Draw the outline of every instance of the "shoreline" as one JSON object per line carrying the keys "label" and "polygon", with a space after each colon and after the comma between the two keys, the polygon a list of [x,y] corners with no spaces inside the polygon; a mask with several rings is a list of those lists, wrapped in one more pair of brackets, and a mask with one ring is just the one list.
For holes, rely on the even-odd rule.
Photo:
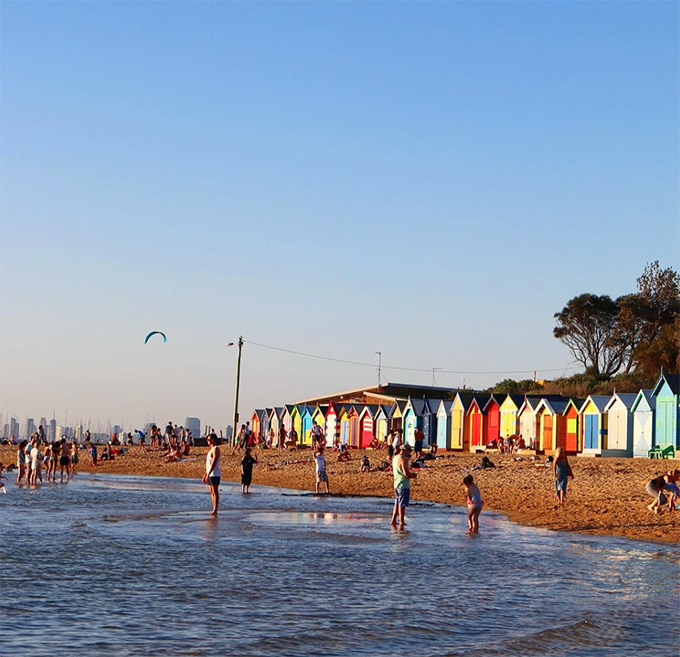
{"label": "shoreline", "polygon": [[[480,488],[486,509],[500,512],[514,523],[552,530],[585,534],[610,535],[660,543],[680,544],[680,511],[655,515],[646,509],[651,500],[645,493],[645,484],[652,477],[677,467],[677,460],[594,459],[572,458],[570,463],[574,472],[574,480],[569,480],[568,503],[560,507],[556,502],[551,469],[540,461],[514,461],[515,456],[494,454],[490,457],[497,467],[489,470],[472,470],[481,460],[481,455],[450,453],[439,454],[437,461],[428,461],[412,486],[412,502],[434,502],[465,507],[462,477],[469,471]],[[165,464],[160,453],[133,446],[127,454],[93,468],[85,451],[81,450],[78,472],[110,474],[146,475],[200,479],[204,471],[206,448],[193,448],[187,460]],[[366,453],[373,468],[388,459],[385,451],[352,450],[350,462],[338,462],[336,453],[327,452],[327,468],[332,494],[393,498],[391,471],[359,472],[361,456]],[[258,462],[253,471],[253,488],[259,485],[313,492],[315,483],[314,465],[309,448],[292,452],[280,452],[276,450],[253,450]],[[240,454],[231,455],[231,447],[222,445],[222,481],[240,482]],[[5,464],[16,463],[16,446],[0,446],[0,460]],[[12,480],[16,473],[4,473],[5,482]]]}

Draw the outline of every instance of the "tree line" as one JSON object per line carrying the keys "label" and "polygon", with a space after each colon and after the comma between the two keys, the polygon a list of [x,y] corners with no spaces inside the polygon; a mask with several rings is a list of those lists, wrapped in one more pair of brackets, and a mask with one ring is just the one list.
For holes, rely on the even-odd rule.
{"label": "tree line", "polygon": [[584,366],[584,372],[540,385],[532,380],[516,381],[508,378],[492,387],[493,392],[525,394],[531,392],[553,393],[558,392],[569,395],[608,394],[615,388],[620,392],[637,392],[640,388],[653,386],[661,369],[677,372],[680,368],[680,275],[670,267],[664,269],[656,261],[647,265],[637,281],[637,290],[614,299],[610,296],[584,293],[569,300],[562,310],[555,314],[556,324],[553,335],[568,347],[577,362]]}

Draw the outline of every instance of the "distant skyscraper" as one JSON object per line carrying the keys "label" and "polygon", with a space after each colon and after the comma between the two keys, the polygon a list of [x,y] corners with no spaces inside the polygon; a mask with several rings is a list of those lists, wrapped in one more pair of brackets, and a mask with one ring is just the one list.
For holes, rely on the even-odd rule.
{"label": "distant skyscraper", "polygon": [[8,423],[4,423],[2,433],[2,438],[5,439],[9,439],[10,435],[10,428]]}
{"label": "distant skyscraper", "polygon": [[30,439],[33,434],[34,432],[35,434],[36,428],[35,423],[33,418],[28,418],[26,422],[25,433],[25,437],[26,439]]}
{"label": "distant skyscraper", "polygon": [[50,443],[56,441],[56,436],[57,424],[55,419],[52,419],[49,424],[47,431],[47,438]]}
{"label": "distant skyscraper", "polygon": [[56,428],[55,437],[54,439],[58,441],[59,440],[65,435],[64,431],[64,427],[57,425]]}
{"label": "distant skyscraper", "polygon": [[197,438],[201,436],[201,423],[199,418],[187,417],[184,423],[184,428],[190,430],[193,438]]}
{"label": "distant skyscraper", "polygon": [[15,437],[16,439],[20,439],[19,430],[19,424],[16,418],[12,417],[10,420],[10,435]]}
{"label": "distant skyscraper", "polygon": [[122,431],[123,431],[121,426],[116,424],[112,428],[111,434],[116,433],[120,439],[121,437]]}
{"label": "distant skyscraper", "polygon": [[45,432],[45,434],[47,434],[48,426],[46,418],[45,419],[44,417],[40,419],[40,426],[42,426]]}

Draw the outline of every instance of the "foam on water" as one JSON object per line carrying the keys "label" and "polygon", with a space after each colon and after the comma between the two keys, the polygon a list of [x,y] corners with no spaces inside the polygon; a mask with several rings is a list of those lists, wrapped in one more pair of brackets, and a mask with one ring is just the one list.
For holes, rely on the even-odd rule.
{"label": "foam on water", "polygon": [[223,485],[221,517],[211,520],[205,487],[193,480],[80,475],[68,485],[47,485],[35,490],[15,489],[0,500],[2,531],[2,653],[21,655],[327,655],[604,655],[673,654],[680,617],[676,604],[679,549],[612,538],[568,535],[514,525],[498,514],[484,512],[480,536],[467,536],[464,510],[440,505],[419,506],[409,509],[409,532],[395,532],[388,527],[391,501],[367,498],[320,498],[258,487],[251,496],[241,496],[237,485]]}

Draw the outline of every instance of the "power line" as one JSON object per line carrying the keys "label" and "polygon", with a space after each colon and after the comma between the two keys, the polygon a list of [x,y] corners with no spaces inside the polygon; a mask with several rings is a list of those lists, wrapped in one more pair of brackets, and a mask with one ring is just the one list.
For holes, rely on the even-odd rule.
{"label": "power line", "polygon": [[[304,357],[364,367],[376,368],[375,363],[370,363],[313,354],[260,343],[244,339],[244,343],[263,348]],[[437,372],[444,374],[515,374],[539,372],[566,372],[567,370],[580,369],[580,366],[566,366],[557,368],[534,368],[522,370],[494,371],[466,371],[441,369],[437,368]],[[388,369],[398,371],[421,372],[432,373],[432,368],[417,368],[383,365],[380,366],[382,370]]]}

